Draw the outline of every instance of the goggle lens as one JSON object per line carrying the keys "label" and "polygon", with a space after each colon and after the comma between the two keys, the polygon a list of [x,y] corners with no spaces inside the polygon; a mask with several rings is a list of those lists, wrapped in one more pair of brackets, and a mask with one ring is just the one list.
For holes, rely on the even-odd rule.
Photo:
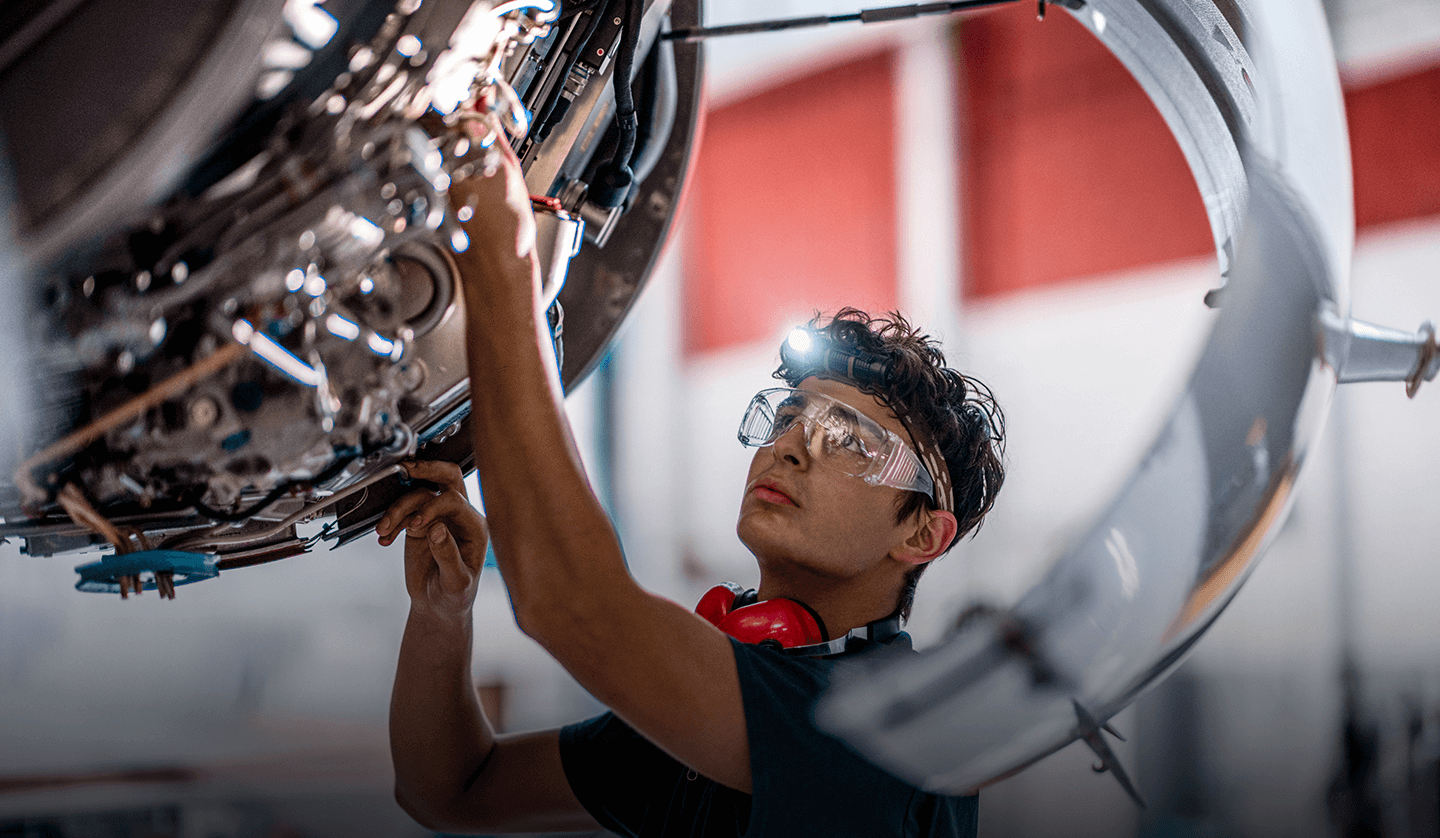
{"label": "goggle lens", "polygon": [[892,432],[850,406],[823,394],[788,388],[775,388],[762,391],[753,398],[742,420],[738,434],[739,442],[750,447],[765,447],[773,444],[797,422],[802,425],[806,446],[814,460],[826,466],[865,480],[873,485],[887,485],[928,494],[934,489],[931,477],[910,448]]}

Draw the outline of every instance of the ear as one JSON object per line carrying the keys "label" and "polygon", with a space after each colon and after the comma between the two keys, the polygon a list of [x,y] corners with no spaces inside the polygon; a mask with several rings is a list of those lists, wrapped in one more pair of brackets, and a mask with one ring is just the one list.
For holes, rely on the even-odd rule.
{"label": "ear", "polygon": [[891,556],[904,563],[915,565],[926,563],[940,556],[948,547],[958,531],[958,521],[952,513],[938,510],[922,510],[917,516],[915,532],[904,542],[891,551]]}

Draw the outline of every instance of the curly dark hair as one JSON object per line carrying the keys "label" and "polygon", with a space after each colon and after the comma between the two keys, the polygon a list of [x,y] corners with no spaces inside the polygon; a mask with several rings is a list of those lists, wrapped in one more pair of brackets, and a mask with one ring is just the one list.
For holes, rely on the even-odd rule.
{"label": "curly dark hair", "polygon": [[[947,551],[965,535],[978,531],[1004,480],[1004,416],[990,389],[982,383],[947,366],[938,344],[907,321],[898,311],[879,318],[849,306],[828,317],[817,312],[808,329],[824,339],[882,358],[890,367],[884,384],[846,380],[862,391],[880,398],[913,433],[927,434],[944,458],[950,474],[958,530]],[[931,497],[919,492],[906,492],[896,508],[897,524],[936,505]],[[929,563],[915,566],[907,576],[896,608],[902,619],[909,619],[917,583]],[[792,368],[783,361],[773,376],[793,387],[816,370],[812,367]],[[840,378],[828,371],[824,376]]]}

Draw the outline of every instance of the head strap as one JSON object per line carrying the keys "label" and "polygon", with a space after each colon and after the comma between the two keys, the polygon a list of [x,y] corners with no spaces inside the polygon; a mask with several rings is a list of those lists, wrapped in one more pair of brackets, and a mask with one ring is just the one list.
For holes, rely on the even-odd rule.
{"label": "head strap", "polygon": [[954,514],[954,498],[948,465],[936,446],[930,442],[928,435],[916,433],[916,428],[903,416],[899,419],[906,429],[915,447],[917,455],[932,477],[933,487],[932,499],[939,510]]}
{"label": "head strap", "polygon": [[841,637],[821,643],[784,648],[781,653],[788,656],[820,657],[840,654],[848,651],[851,641],[862,642],[870,641],[882,643],[887,642],[901,633],[901,617],[896,613],[851,630]]}

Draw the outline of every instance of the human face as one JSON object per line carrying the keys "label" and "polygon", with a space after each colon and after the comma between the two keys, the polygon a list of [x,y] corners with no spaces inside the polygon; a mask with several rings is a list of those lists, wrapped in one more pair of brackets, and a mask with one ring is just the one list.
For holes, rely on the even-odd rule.
{"label": "human face", "polygon": [[[868,484],[863,480],[818,464],[805,444],[803,431],[798,423],[767,448],[758,448],[751,462],[736,532],[760,563],[762,572],[784,568],[801,569],[825,578],[848,579],[880,571],[891,552],[912,534],[913,527],[895,523],[895,513],[903,490]],[[797,389],[821,393],[844,403],[907,440],[906,428],[881,400],[841,381],[812,377],[801,381]]]}

